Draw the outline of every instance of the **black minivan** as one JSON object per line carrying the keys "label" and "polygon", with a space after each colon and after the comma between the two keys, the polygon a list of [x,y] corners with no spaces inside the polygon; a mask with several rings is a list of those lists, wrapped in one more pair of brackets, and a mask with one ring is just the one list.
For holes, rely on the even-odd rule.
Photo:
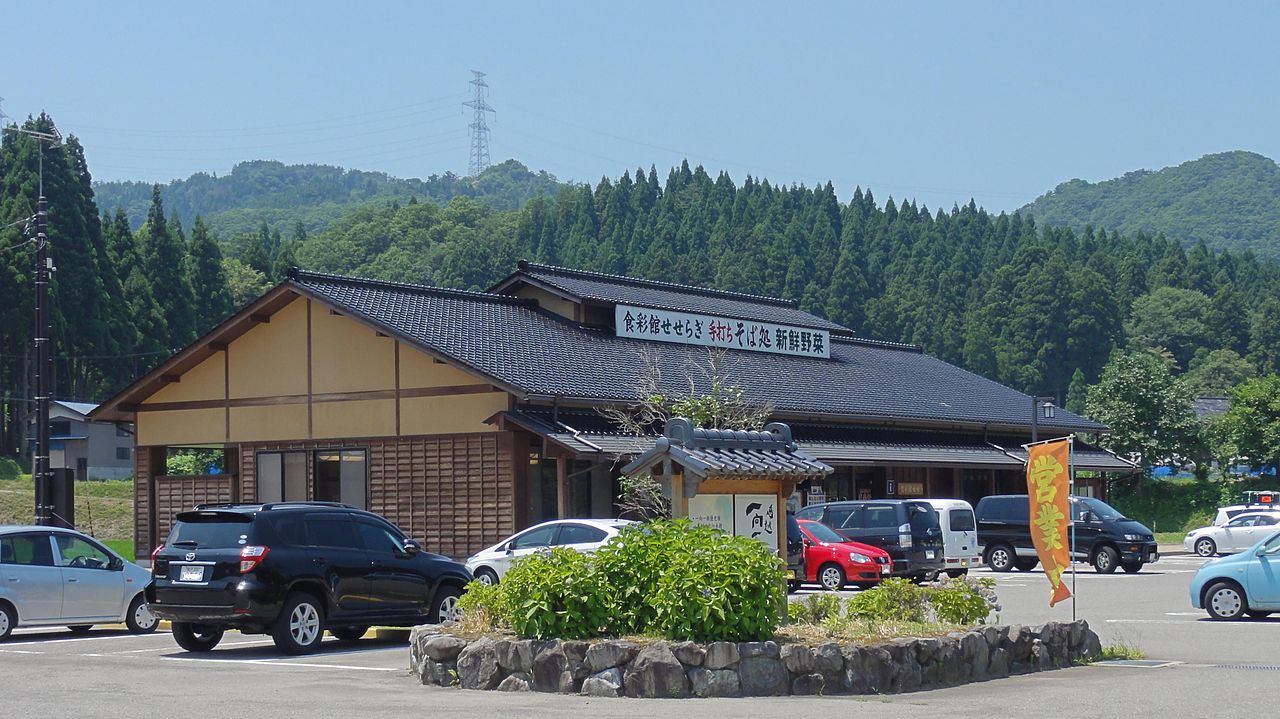
{"label": "black minivan", "polygon": [[[1075,528],[1074,560],[1091,562],[1098,573],[1112,573],[1119,566],[1129,573],[1137,573],[1144,564],[1158,562],[1159,556],[1153,533],[1150,529],[1095,498],[1072,496],[1070,500]],[[1028,495],[993,495],[981,499],[975,509],[978,527],[978,540],[986,563],[993,571],[1006,572],[1014,568],[1024,571],[1034,570],[1038,562],[1030,532]]]}
{"label": "black minivan", "polygon": [[830,527],[849,540],[881,548],[890,554],[893,565],[893,576],[909,578],[918,581],[930,581],[945,569],[942,534],[938,514],[932,505],[922,500],[860,500],[824,503],[807,506],[796,513],[799,519],[818,521]]}

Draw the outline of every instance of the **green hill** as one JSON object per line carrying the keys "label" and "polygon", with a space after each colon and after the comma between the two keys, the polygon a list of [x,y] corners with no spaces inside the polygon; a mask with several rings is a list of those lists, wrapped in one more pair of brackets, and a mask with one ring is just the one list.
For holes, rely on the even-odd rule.
{"label": "green hill", "polygon": [[[494,209],[517,209],[533,196],[556,194],[563,185],[547,172],[534,173],[516,160],[508,160],[474,177],[462,177],[449,173],[418,179],[395,178],[380,172],[368,172],[324,165],[288,165],[275,161],[254,161],[237,164],[229,175],[219,176],[201,173],[162,186],[162,198],[167,211],[176,212],[188,228],[198,213],[216,235],[226,241],[240,234],[257,232],[263,222],[287,235],[300,220],[309,233],[319,232],[357,206],[388,200],[406,201],[412,197],[444,204],[456,196],[470,197]],[[94,191],[98,206],[108,213],[123,207],[135,229],[145,221],[152,197],[151,183],[124,181],[94,183]]]}
{"label": "green hill", "polygon": [[1080,228],[1086,225],[1127,233],[1164,234],[1189,246],[1203,240],[1211,249],[1252,250],[1260,256],[1280,257],[1280,167],[1273,160],[1252,152],[1235,151],[1204,156],[1200,159],[1155,171],[1138,170],[1110,180],[1094,183],[1076,179],[1063,183],[1018,211],[1035,217],[1039,223]]}

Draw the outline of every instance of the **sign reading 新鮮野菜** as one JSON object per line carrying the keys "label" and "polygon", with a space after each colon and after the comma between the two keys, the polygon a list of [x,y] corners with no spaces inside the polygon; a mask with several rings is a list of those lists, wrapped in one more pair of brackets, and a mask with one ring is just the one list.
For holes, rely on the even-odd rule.
{"label": "sign reading \u65b0\u9bae\u91ce\u83dc", "polygon": [[828,331],[762,322],[620,305],[615,306],[616,336],[649,340],[809,357],[830,358],[830,335]]}

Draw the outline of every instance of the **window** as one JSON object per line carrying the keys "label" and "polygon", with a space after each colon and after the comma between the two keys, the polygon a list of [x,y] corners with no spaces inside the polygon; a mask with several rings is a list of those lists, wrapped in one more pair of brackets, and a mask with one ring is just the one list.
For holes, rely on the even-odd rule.
{"label": "window", "polygon": [[1277,524],[1279,520],[1273,516],[1259,516],[1257,522],[1256,526],[1269,526]]}
{"label": "window", "polygon": [[345,515],[308,515],[305,520],[309,542],[312,546],[357,549],[361,547],[354,523]]}
{"label": "window", "polygon": [[194,547],[224,549],[242,546],[248,543],[252,519],[246,515],[228,512],[205,514],[194,513],[180,517],[171,530],[166,545],[184,545]]}
{"label": "window", "polygon": [[104,570],[110,568],[111,558],[104,550],[78,537],[59,533],[54,535],[58,549],[62,566],[69,568],[100,569]]}
{"label": "window", "polygon": [[306,465],[306,454],[302,452],[267,452],[257,454],[257,463],[258,501],[263,503],[289,501],[303,501],[307,500]]}
{"label": "window", "polygon": [[557,540],[558,545],[582,544],[602,542],[606,539],[607,533],[597,528],[584,525],[570,524],[563,526]]}
{"label": "window", "polygon": [[865,518],[863,525],[866,529],[896,528],[902,523],[898,521],[898,516],[895,505],[870,505],[865,507]]}
{"label": "window", "polygon": [[974,516],[972,511],[965,509],[953,509],[949,511],[949,523],[951,531],[973,531],[975,528]]}
{"label": "window", "polygon": [[132,437],[133,433],[129,425],[117,423],[115,426],[115,433],[117,437]]}
{"label": "window", "polygon": [[819,506],[811,506],[801,509],[797,514],[797,518],[817,521],[821,519],[824,508]]}
{"label": "window", "polygon": [[365,549],[369,551],[384,554],[396,554],[403,553],[403,539],[394,535],[388,528],[370,522],[358,521],[357,526]]}
{"label": "window", "polygon": [[130,447],[117,447],[115,452],[117,460],[130,460],[132,457],[132,451]]}
{"label": "window", "polygon": [[367,486],[366,463],[366,452],[362,450],[324,450],[315,453],[315,500],[340,502],[364,509],[367,503],[366,494]]}
{"label": "window", "polygon": [[559,529],[558,524],[549,526],[537,528],[517,537],[512,543],[512,549],[524,549],[537,548],[551,546],[556,533]]}
{"label": "window", "polygon": [[303,546],[307,545],[306,532],[303,517],[297,513],[272,516],[271,523],[276,535],[276,541],[282,544],[290,546]]}
{"label": "window", "polygon": [[25,535],[7,536],[0,538],[0,564],[12,564],[30,566],[54,566],[53,553],[51,549],[48,535],[40,534],[38,535]]}
{"label": "window", "polygon": [[50,422],[50,434],[57,436],[67,436],[71,434],[71,426],[69,420],[55,420]]}
{"label": "window", "polygon": [[844,528],[854,526],[855,523],[854,518],[861,513],[856,507],[846,506],[833,506],[828,508],[826,519],[824,523],[833,528]]}
{"label": "window", "polygon": [[1255,526],[1257,517],[1252,516],[1245,516],[1232,519],[1227,526],[1234,528],[1250,527]]}

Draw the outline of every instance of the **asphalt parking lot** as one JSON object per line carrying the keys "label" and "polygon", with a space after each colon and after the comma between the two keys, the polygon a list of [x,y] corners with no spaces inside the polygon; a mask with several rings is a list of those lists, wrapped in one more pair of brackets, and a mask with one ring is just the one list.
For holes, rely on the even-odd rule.
{"label": "asphalt parking lot", "polygon": [[[227,716],[250,710],[282,717],[358,712],[367,717],[389,717],[450,711],[462,715],[556,717],[586,711],[597,717],[634,717],[637,701],[422,688],[407,671],[407,645],[403,638],[367,638],[353,644],[327,639],[317,653],[303,657],[281,657],[267,637],[229,633],[216,650],[202,656],[181,651],[165,631],[138,637],[116,629],[96,629],[82,637],[59,629],[18,629],[10,641],[0,645],[0,698],[8,716],[132,717],[156,714]],[[942,690],[887,697],[795,698],[645,702],[645,715],[681,717],[694,708],[702,716],[744,717],[764,712],[822,711],[871,716],[1019,717],[1042,713],[1046,701],[1070,707],[1089,695],[1092,716],[1200,717],[1248,702],[1258,683],[1273,680],[1280,668],[1280,620],[1213,623],[1188,605],[1185,586],[1204,559],[1172,555],[1138,575],[1099,575],[1082,566],[1077,575],[1078,612],[1101,634],[1104,645],[1125,643],[1141,647],[1149,657],[1170,662],[1160,668],[1082,667]],[[1034,623],[1071,619],[1070,603],[1047,608],[1048,585],[1041,573],[996,574],[984,569],[974,575],[996,579],[1003,623]]]}

